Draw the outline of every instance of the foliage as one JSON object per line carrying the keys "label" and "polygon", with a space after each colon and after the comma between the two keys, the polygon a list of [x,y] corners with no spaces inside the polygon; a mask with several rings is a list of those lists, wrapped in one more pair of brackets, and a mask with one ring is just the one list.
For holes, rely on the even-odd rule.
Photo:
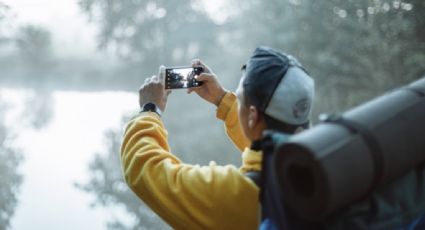
{"label": "foliage", "polygon": [[22,183],[22,177],[17,169],[22,159],[21,154],[18,150],[10,146],[11,138],[10,134],[10,130],[4,124],[4,117],[5,113],[6,105],[0,101],[0,185],[1,183],[0,192],[0,229],[5,229],[9,227],[11,219],[14,214],[15,208],[18,202],[17,197],[21,183]]}
{"label": "foliage", "polygon": [[[321,111],[342,111],[394,87],[401,85],[418,78],[425,72],[425,54],[425,44],[423,36],[425,4],[420,1],[403,2],[398,0],[352,1],[333,0],[329,1],[297,0],[259,2],[261,1],[251,0],[248,7],[243,7],[240,13],[239,21],[234,22],[242,28],[242,37],[251,36],[255,37],[246,41],[248,46],[261,43],[286,51],[295,55],[306,65],[316,80],[318,87],[317,107]],[[261,28],[253,34],[248,28]]]}
{"label": "foliage", "polygon": [[126,60],[131,67],[134,68],[138,75],[142,74],[146,75],[156,72],[157,68],[160,64],[171,65],[181,65],[200,54],[208,56],[215,51],[215,37],[210,35],[214,35],[217,27],[202,11],[195,10],[197,2],[189,0],[163,1],[140,1],[142,0],[128,1],[90,0],[80,0],[80,5],[82,9],[90,15],[92,19],[100,22],[101,31],[99,35],[99,46],[102,48],[110,48],[116,51],[118,55]]}
{"label": "foliage", "polygon": [[[155,74],[159,65],[164,64],[168,66],[189,64],[190,59],[200,56],[212,67],[227,88],[234,89],[239,78],[239,66],[245,61],[256,46],[267,45],[292,54],[301,60],[316,80],[317,85],[316,110],[314,117],[321,112],[343,111],[390,89],[397,87],[422,76],[425,72],[425,2],[418,0],[363,0],[353,1],[334,0],[324,1],[304,0],[262,1],[258,0],[226,1],[225,5],[232,13],[228,19],[218,26],[203,8],[202,0],[151,1],[147,0],[116,1],[106,0],[79,0],[80,7],[100,29],[98,41],[100,50],[113,50],[120,59],[116,63],[82,58],[58,58],[53,47],[50,32],[43,28],[29,25],[22,27],[12,36],[4,34],[2,28],[8,16],[9,7],[0,2],[0,45],[12,40],[16,42],[12,54],[1,52],[0,65],[3,74],[8,74],[9,78],[0,78],[1,83],[11,83],[44,90],[48,87],[66,89],[92,90],[107,89],[136,90],[144,78]],[[205,164],[210,160],[217,160],[219,164],[240,162],[236,151],[222,134],[220,122],[214,123],[214,108],[200,101],[196,96],[173,91],[163,119],[170,134],[170,144],[173,150],[184,162]],[[108,207],[117,205],[125,208],[135,221],[129,228],[137,229],[142,227],[156,228],[165,226],[128,190],[122,179],[118,156],[120,131],[112,130],[105,134],[107,146],[105,153],[96,155],[90,166],[92,180],[79,187],[85,191],[97,195],[95,205]],[[46,120],[30,119],[35,127],[46,125],[51,109],[48,105],[51,99],[48,92],[42,94],[34,93],[33,99],[27,103],[37,105]],[[124,229],[129,226],[115,219],[107,225],[112,229]],[[14,152],[3,143],[1,153]],[[9,154],[11,165],[20,161]]]}
{"label": "foliage", "polygon": [[[121,80],[136,84],[141,82],[140,76],[145,77],[155,73],[157,67],[161,64],[171,65],[185,63],[192,57],[200,56],[211,65],[227,88],[234,89],[239,78],[238,68],[257,45],[267,45],[294,55],[309,69],[317,84],[316,114],[322,112],[343,111],[387,90],[402,85],[419,77],[425,73],[425,29],[425,3],[418,0],[404,1],[395,0],[353,1],[334,0],[326,1],[303,0],[265,1],[254,0],[225,2],[228,9],[233,9],[231,17],[221,25],[215,25],[202,8],[199,0],[159,1],[136,1],[80,0],[80,7],[102,28],[99,37],[99,46],[103,49],[113,49],[128,63],[136,77],[127,77]],[[211,123],[214,119],[214,111],[190,96],[174,91],[170,98],[164,118],[165,124],[170,134],[170,143],[173,150],[184,161],[190,163],[206,163],[213,158],[221,164],[238,162],[236,155],[230,156],[236,150],[226,141],[219,123]],[[116,131],[106,135],[115,146],[105,155],[97,155],[91,164],[93,180],[85,185],[85,190],[98,196],[98,204],[106,206],[114,204],[124,205],[129,213],[140,219],[137,223],[147,226],[155,226],[140,220],[147,218],[145,210],[141,213],[133,206],[141,201],[120,198],[126,188],[121,179],[118,163],[110,164],[118,161],[118,144]],[[111,188],[118,183],[123,191],[116,191]],[[114,226],[125,227],[118,219]]]}
{"label": "foliage", "polygon": [[91,178],[87,183],[75,185],[80,189],[87,192],[96,194],[96,200],[93,204],[93,206],[111,207],[116,208],[117,204],[122,204],[126,211],[132,216],[135,221],[129,226],[116,219],[108,222],[107,225],[108,229],[166,229],[166,224],[149,210],[133,193],[126,184],[123,178],[120,163],[119,154],[121,135],[122,137],[121,129],[113,130],[112,129],[104,133],[106,147],[103,153],[97,153],[90,164]]}
{"label": "foliage", "polygon": [[44,72],[49,68],[52,51],[51,48],[51,37],[50,32],[43,28],[31,25],[27,25],[20,28],[16,36],[16,41],[19,53],[19,55],[30,72],[31,71]]}
{"label": "foliage", "polygon": [[46,127],[50,122],[54,116],[54,112],[53,107],[54,106],[53,97],[50,91],[44,90],[40,88],[38,90],[34,90],[27,95],[24,100],[25,107],[24,111],[21,116],[22,120],[25,125],[39,130]]}
{"label": "foliage", "polygon": [[8,40],[8,36],[6,34],[4,27],[6,27],[7,21],[9,20],[10,16],[10,7],[7,5],[1,2],[0,3],[0,46]]}

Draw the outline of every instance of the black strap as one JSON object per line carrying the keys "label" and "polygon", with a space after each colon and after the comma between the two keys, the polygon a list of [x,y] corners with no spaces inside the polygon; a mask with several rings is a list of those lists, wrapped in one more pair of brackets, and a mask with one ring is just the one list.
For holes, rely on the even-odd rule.
{"label": "black strap", "polygon": [[384,161],[383,152],[381,147],[376,139],[374,135],[367,127],[352,120],[347,119],[342,116],[338,114],[333,114],[325,117],[322,121],[325,122],[340,124],[348,129],[353,133],[357,133],[361,136],[368,146],[372,155],[374,163],[374,179],[371,188],[372,191],[380,183],[384,175]]}
{"label": "black strap", "polygon": [[245,172],[245,176],[249,178],[260,188],[261,184],[261,172],[257,171],[250,171],[246,173]]}
{"label": "black strap", "polygon": [[272,229],[281,229],[286,230],[301,229],[322,230],[322,224],[310,222],[303,220],[293,213],[292,213],[290,209],[286,208],[283,201],[284,195],[278,183],[274,159],[275,149],[277,145],[282,143],[273,137],[273,131],[269,131],[265,133],[262,143],[263,156],[262,159],[262,172],[249,172],[245,174],[255,182],[260,188],[260,198],[262,214],[262,222],[268,219],[270,222]]}
{"label": "black strap", "polygon": [[275,167],[272,166],[274,158],[272,157],[275,153],[275,149],[276,145],[275,141],[272,136],[272,132],[266,133],[263,139],[262,146],[263,153],[262,164],[262,172],[260,178],[260,199],[262,206],[262,222],[268,217],[276,225],[277,229],[281,229],[290,230],[289,221],[287,217],[286,209],[283,204],[283,193],[278,186],[276,175]]}

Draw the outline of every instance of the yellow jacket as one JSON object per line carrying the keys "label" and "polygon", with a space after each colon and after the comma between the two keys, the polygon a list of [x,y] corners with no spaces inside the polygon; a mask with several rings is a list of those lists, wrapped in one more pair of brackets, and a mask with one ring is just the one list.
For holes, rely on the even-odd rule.
{"label": "yellow jacket", "polygon": [[242,165],[239,169],[232,165],[219,166],[212,162],[207,166],[183,164],[176,156],[171,153],[167,140],[167,132],[158,116],[154,113],[148,112],[142,113],[128,124],[121,149],[121,160],[126,181],[135,194],[140,198],[154,211],[169,224],[176,229],[257,229],[259,222],[259,189],[250,179],[244,176],[245,171],[261,171],[261,152],[256,152],[247,148],[250,143],[243,134],[239,125],[236,96],[232,93],[227,93],[217,109],[217,117],[225,121],[226,132],[238,148],[243,151],[242,156]]}

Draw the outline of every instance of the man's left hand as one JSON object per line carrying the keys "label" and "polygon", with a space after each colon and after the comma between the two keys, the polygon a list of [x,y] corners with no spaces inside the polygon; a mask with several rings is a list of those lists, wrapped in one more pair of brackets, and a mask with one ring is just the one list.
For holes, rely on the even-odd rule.
{"label": "man's left hand", "polygon": [[140,87],[139,92],[139,104],[141,108],[144,104],[145,104],[150,102],[155,104],[163,113],[164,111],[166,106],[167,100],[168,95],[171,93],[171,90],[165,90],[165,88],[163,84],[163,79],[165,75],[165,67],[161,66],[159,70],[159,72],[158,76],[155,76],[155,75],[151,77],[146,79],[144,84]]}

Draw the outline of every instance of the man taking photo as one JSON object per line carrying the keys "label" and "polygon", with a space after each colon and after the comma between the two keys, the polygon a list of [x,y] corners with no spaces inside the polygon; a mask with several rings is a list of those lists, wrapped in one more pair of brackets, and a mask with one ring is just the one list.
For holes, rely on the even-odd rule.
{"label": "man taking photo", "polygon": [[142,112],[129,123],[125,132],[121,150],[121,158],[125,179],[135,194],[172,227],[176,229],[257,229],[260,221],[259,188],[253,180],[245,175],[250,172],[261,172],[261,142],[263,130],[270,129],[292,134],[308,128],[314,93],[314,82],[296,59],[267,47],[258,47],[242,69],[243,74],[235,94],[224,89],[211,69],[199,60],[193,61],[193,67],[202,67],[204,71],[196,80],[204,82],[200,88],[189,88],[188,93],[194,92],[207,101],[217,106],[217,118],[224,120],[226,132],[233,142],[242,153],[242,166],[238,168],[232,165],[220,166],[212,162],[206,166],[202,166],[185,164],[172,154],[167,139],[167,132],[161,120],[161,115],[165,110],[169,91],[165,90],[162,79],[165,73],[164,67],[160,68],[160,74],[147,79],[139,91],[139,102]]}

